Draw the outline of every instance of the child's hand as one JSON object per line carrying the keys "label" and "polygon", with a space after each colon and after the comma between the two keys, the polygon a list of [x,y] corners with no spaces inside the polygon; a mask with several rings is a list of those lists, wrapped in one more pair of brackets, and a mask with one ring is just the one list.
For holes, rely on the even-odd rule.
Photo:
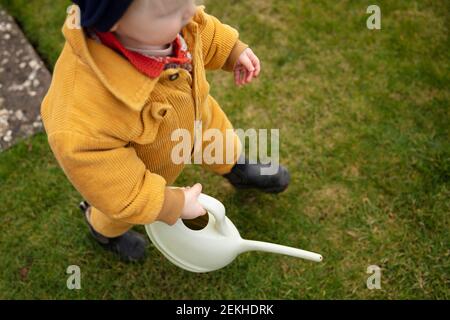
{"label": "child's hand", "polygon": [[253,78],[258,77],[260,73],[261,69],[260,61],[250,48],[247,48],[241,55],[238,60],[234,69],[235,81],[236,85],[239,86],[252,82]]}
{"label": "child's hand", "polygon": [[184,208],[183,208],[181,217],[182,219],[191,220],[203,215],[206,214],[206,211],[201,205],[198,201],[198,197],[202,190],[202,186],[199,182],[192,187],[182,188],[184,192],[185,198]]}

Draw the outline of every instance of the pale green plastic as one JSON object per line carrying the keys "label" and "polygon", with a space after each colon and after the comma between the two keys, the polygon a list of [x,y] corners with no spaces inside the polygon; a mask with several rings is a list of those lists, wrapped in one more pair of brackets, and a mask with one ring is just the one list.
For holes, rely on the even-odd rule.
{"label": "pale green plastic", "polygon": [[225,208],[221,202],[214,198],[204,194],[200,194],[199,199],[200,204],[207,210],[209,216],[209,220],[207,225],[203,230],[196,231],[189,229],[180,218],[175,225],[171,226],[162,222],[156,222],[145,226],[147,233],[155,246],[171,262],[181,268],[191,272],[200,273],[210,272],[223,268],[232,262],[239,254],[249,251],[262,251],[291,256],[317,262],[322,261],[323,257],[319,254],[290,247],[269,243],[242,239],[237,229],[225,213]]}

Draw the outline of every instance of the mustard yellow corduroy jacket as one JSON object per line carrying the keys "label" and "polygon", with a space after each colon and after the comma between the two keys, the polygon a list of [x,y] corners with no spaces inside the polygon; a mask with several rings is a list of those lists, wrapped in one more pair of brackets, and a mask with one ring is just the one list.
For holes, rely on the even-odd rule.
{"label": "mustard yellow corduroy jacket", "polygon": [[[73,185],[90,204],[114,219],[133,224],[147,224],[160,220],[173,225],[180,217],[184,202],[184,191],[169,187],[183,170],[183,164],[175,165],[171,160],[171,150],[175,142],[171,142],[171,133],[176,129],[186,129],[194,136],[194,120],[202,120],[206,129],[213,122],[223,127],[232,127],[217,103],[209,94],[209,85],[206,79],[205,69],[222,69],[231,72],[240,54],[248,47],[239,38],[237,31],[205,12],[205,8],[200,6],[190,23],[181,32],[193,57],[193,73],[180,69],[166,69],[159,78],[152,79],[141,73],[125,58],[113,50],[88,37],[83,29],[70,27],[72,17],[68,16],[62,30],[66,42],[55,66],[51,85],[41,105],[41,115],[50,146],[58,162]],[[227,173],[219,166],[209,168],[219,174]]]}

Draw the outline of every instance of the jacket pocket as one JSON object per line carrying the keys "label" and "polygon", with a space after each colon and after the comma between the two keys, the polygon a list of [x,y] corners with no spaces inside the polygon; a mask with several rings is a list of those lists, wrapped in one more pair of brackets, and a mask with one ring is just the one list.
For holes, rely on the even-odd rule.
{"label": "jacket pocket", "polygon": [[173,106],[167,103],[155,102],[151,102],[145,106],[142,110],[140,115],[141,119],[142,130],[140,135],[134,139],[134,142],[143,145],[150,144],[154,142],[158,134],[159,130],[161,126],[170,116],[173,111]]}

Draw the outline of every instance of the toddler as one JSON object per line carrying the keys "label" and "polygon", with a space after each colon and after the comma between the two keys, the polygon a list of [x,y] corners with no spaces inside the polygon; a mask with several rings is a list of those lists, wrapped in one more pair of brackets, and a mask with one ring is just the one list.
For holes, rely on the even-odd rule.
{"label": "toddler", "polygon": [[205,149],[211,142],[202,140],[196,124],[201,123],[203,130],[216,129],[223,133],[224,145],[233,145],[234,161],[208,164],[202,161],[203,167],[226,178],[235,188],[254,188],[267,192],[277,193],[285,190],[289,182],[289,172],[280,165],[277,173],[269,176],[261,175],[262,163],[253,164],[244,156],[241,143],[237,135],[226,135],[227,130],[234,130],[232,125],[214,98],[210,94],[204,70],[223,70],[234,73],[235,82],[239,86],[249,83],[260,74],[260,62],[250,48],[239,40],[238,32],[205,12],[205,6],[197,6],[193,0],[72,0],[75,4],[69,8],[67,18],[62,30],[66,41],[55,67],[51,85],[42,103],[41,114],[52,152],[69,180],[85,199],[80,205],[85,215],[91,233],[101,246],[129,262],[144,259],[146,243],[144,236],[130,230],[135,225],[143,225],[158,221],[173,225],[179,219],[194,219],[207,213],[197,200],[203,186],[198,183],[186,188],[175,188],[170,186],[182,172],[184,164],[173,163],[172,152],[177,142],[171,140],[172,133],[179,129],[186,129],[193,137],[191,157],[195,155],[198,142]]}

